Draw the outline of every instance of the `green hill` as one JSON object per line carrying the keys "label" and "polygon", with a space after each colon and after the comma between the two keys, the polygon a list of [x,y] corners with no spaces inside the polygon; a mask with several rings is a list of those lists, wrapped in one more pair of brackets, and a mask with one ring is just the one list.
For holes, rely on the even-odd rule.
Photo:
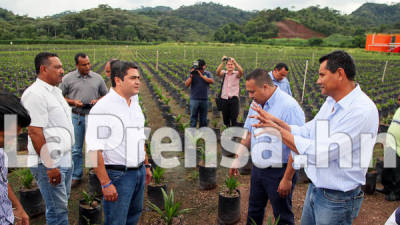
{"label": "green hill", "polygon": [[165,6],[147,7],[131,10],[112,8],[107,5],[100,5],[96,8],[75,12],[67,11],[50,16],[39,18],[15,15],[13,12],[0,8],[0,40],[25,39],[68,39],[138,41],[210,41],[233,42],[259,42],[278,36],[279,30],[275,23],[288,19],[294,21],[326,36],[337,34],[349,36],[364,36],[366,32],[395,32],[400,31],[400,3],[391,5],[366,3],[349,15],[345,15],[334,9],[325,7],[313,6],[296,11],[292,11],[286,8],[279,8],[251,12],[215,3],[200,2],[189,6],[182,6],[175,10]]}

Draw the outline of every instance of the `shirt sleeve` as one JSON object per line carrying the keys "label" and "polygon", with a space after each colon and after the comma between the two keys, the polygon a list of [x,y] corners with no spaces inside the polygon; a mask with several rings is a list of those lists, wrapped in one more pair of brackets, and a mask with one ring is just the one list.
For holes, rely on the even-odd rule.
{"label": "shirt sleeve", "polygon": [[[316,157],[322,162],[338,160],[339,156],[339,150],[341,146],[345,149],[351,148],[351,152],[354,150],[353,143],[360,143],[360,135],[365,126],[370,124],[365,122],[368,121],[368,117],[373,115],[367,115],[361,111],[354,111],[343,118],[340,122],[341,125],[331,130],[328,138],[318,137],[317,135],[316,140],[309,139],[306,135],[301,135],[307,128],[307,124],[296,131],[299,132],[300,130],[300,135],[294,135],[294,139],[295,145],[299,153],[303,155],[309,155],[308,159],[309,163],[315,164]],[[350,138],[344,138],[343,135],[346,135]],[[373,123],[374,119],[370,118]],[[373,134],[375,138],[377,134]],[[344,134],[342,135],[336,135],[338,134]]]}
{"label": "shirt sleeve", "polygon": [[213,76],[211,72],[208,71],[205,73],[208,78],[213,78]]}
{"label": "shirt sleeve", "polygon": [[288,81],[287,86],[288,91],[287,89],[288,92],[287,93],[291,96],[293,96],[291,90],[290,84]]}
{"label": "shirt sleeve", "polygon": [[28,95],[24,96],[21,100],[21,102],[23,105],[28,111],[30,115],[31,119],[31,121],[30,126],[39,127],[46,127],[48,123],[48,115],[47,104],[46,100],[34,93],[30,92]]}
{"label": "shirt sleeve", "polygon": [[106,120],[99,121],[97,116],[92,116],[98,114],[97,108],[94,107],[90,112],[87,117],[87,125],[85,137],[86,149],[87,152],[93,151],[104,150],[108,147],[107,146],[104,140],[106,140],[104,138],[109,136],[111,131],[106,127],[111,127]]}
{"label": "shirt sleeve", "polygon": [[99,91],[99,93],[101,97],[105,96],[108,92],[107,87],[103,79],[101,78],[100,86]]}

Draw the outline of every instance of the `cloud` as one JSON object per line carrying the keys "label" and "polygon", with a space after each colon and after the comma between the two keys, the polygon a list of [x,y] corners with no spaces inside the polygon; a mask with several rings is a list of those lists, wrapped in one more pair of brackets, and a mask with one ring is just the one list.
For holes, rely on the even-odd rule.
{"label": "cloud", "polygon": [[[175,9],[183,5],[192,5],[200,1],[196,0],[90,0],[86,1],[78,0],[34,0],[1,0],[0,7],[11,11],[20,15],[27,15],[33,17],[42,17],[56,14],[65,11],[80,11],[86,9],[94,8],[101,4],[107,4],[114,8],[135,9],[144,6],[168,6]],[[350,13],[367,1],[365,0],[355,0],[351,1],[347,0],[337,0],[335,1],[329,0],[253,0],[215,0],[214,2],[224,5],[229,5],[241,9],[250,11],[254,10],[273,9],[277,7],[286,8],[297,10],[311,6],[320,5],[320,7],[327,7],[334,8],[346,14]],[[377,0],[369,2],[384,3],[390,3],[386,0]]]}

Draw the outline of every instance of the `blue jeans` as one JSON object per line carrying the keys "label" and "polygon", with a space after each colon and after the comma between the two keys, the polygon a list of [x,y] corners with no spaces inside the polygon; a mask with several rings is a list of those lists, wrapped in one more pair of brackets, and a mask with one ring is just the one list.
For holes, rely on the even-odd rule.
{"label": "blue jeans", "polygon": [[61,182],[55,186],[49,183],[49,179],[47,173],[47,168],[43,164],[39,164],[38,167],[34,167],[30,168],[31,171],[39,187],[41,193],[44,199],[46,207],[46,220],[48,225],[68,225],[68,201],[70,194],[71,186],[72,172],[73,168],[59,168],[61,175]]}
{"label": "blue jeans", "polygon": [[316,187],[310,182],[305,200],[300,225],[351,225],[353,220],[357,217],[364,197],[364,194],[360,187],[347,192],[338,191]]}
{"label": "blue jeans", "polygon": [[270,200],[272,206],[274,218],[278,218],[279,215],[279,225],[294,225],[294,215],[292,211],[292,194],[294,190],[297,179],[297,173],[293,176],[292,181],[292,186],[290,194],[286,198],[281,198],[278,192],[278,188],[286,169],[286,166],[279,168],[269,168],[261,169],[254,166],[252,170],[250,191],[247,224],[251,224],[251,218],[259,225],[263,225],[265,210],[268,200]]}
{"label": "blue jeans", "polygon": [[76,180],[80,180],[82,176],[83,172],[83,161],[82,150],[85,134],[85,116],[77,115],[79,114],[72,113],[72,121],[74,128],[75,143],[73,147],[72,148],[72,158],[74,166],[73,174],[72,175],[72,179]]}
{"label": "blue jeans", "polygon": [[190,119],[190,127],[196,127],[197,125],[198,118],[200,117],[200,122],[199,126],[202,127],[208,126],[207,125],[208,103],[208,100],[202,100],[190,99],[190,114],[191,112]]}
{"label": "blue jeans", "polygon": [[122,171],[106,169],[109,177],[116,188],[118,194],[118,198],[117,202],[105,201],[103,197],[103,201],[105,220],[104,225],[135,225],[137,224],[143,208],[144,192],[145,181],[146,171],[144,166],[137,170]]}

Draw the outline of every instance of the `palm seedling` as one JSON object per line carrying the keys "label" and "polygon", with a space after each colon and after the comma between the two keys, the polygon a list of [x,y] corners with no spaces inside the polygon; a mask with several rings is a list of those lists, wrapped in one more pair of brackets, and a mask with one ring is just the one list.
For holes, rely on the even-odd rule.
{"label": "palm seedling", "polygon": [[181,209],[181,202],[176,202],[173,190],[171,190],[168,196],[164,189],[161,189],[163,195],[164,203],[164,210],[162,210],[157,206],[149,201],[147,202],[150,208],[151,208],[155,211],[160,215],[162,220],[164,221],[166,225],[171,225],[173,221],[173,219],[184,213],[186,213],[191,210],[189,209]]}
{"label": "palm seedling", "polygon": [[157,166],[158,167],[155,167],[153,171],[153,175],[154,183],[158,185],[159,183],[160,185],[163,179],[163,176],[165,172],[165,169]]}

